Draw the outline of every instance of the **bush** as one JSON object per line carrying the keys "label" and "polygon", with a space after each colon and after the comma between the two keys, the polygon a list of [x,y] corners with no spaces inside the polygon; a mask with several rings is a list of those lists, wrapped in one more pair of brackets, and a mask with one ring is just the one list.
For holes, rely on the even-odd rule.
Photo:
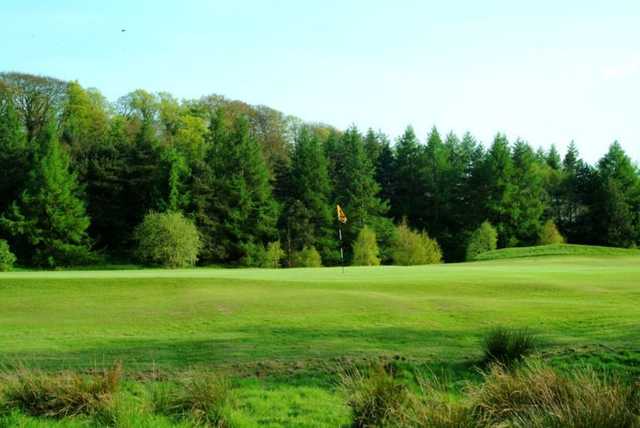
{"label": "bush", "polygon": [[217,427],[225,427],[229,426],[226,415],[227,409],[231,402],[231,389],[229,381],[223,377],[205,373],[193,373],[192,376],[172,384],[165,383],[157,385],[152,391],[152,402],[154,412],[178,419],[187,420],[197,425],[201,425]]}
{"label": "bush", "polygon": [[586,428],[629,427],[639,427],[637,394],[632,386],[628,386],[616,379],[608,380],[599,376],[591,370],[584,370],[571,374],[562,374],[533,360],[511,372],[500,366],[493,366],[489,372],[484,374],[484,382],[471,390],[474,415],[480,426],[565,427]]}
{"label": "bush", "polygon": [[267,245],[265,256],[265,259],[262,267],[271,268],[277,268],[281,267],[281,260],[285,257],[285,253],[281,246],[280,240],[279,241],[271,242]]}
{"label": "bush", "polygon": [[442,252],[436,240],[430,238],[426,232],[416,232],[410,229],[405,220],[396,228],[396,235],[394,239],[392,251],[392,257],[395,264],[400,265],[421,265],[439,263],[442,261]]}
{"label": "bush", "polygon": [[249,267],[270,268],[276,268],[280,267],[280,261],[285,256],[285,252],[282,250],[279,240],[268,244],[266,248],[261,243],[247,243],[241,246],[245,254],[242,258],[240,262],[241,265]]}
{"label": "bush", "polygon": [[0,272],[8,271],[12,270],[16,259],[15,255],[11,251],[7,241],[3,240],[0,240]]}
{"label": "bush", "polygon": [[167,213],[150,213],[146,215],[143,221],[135,230],[134,237],[137,242],[137,256],[144,263],[174,268],[193,266],[198,261],[198,255],[202,245],[199,233],[193,222],[187,219],[180,213],[171,212]]}
{"label": "bush", "polygon": [[497,249],[497,231],[487,220],[481,224],[481,226],[472,233],[467,246],[466,255],[466,260],[470,261],[475,259],[480,254]]}
{"label": "bush", "polygon": [[558,230],[553,220],[548,220],[544,225],[539,234],[539,245],[544,245],[561,244],[565,243],[565,239]]}
{"label": "bush", "polygon": [[360,231],[356,240],[353,245],[353,265],[366,266],[376,266],[380,265],[379,250],[376,240],[376,235],[374,231],[366,226],[360,230]]}
{"label": "bush", "polygon": [[491,331],[486,337],[483,344],[484,350],[484,363],[497,363],[506,366],[510,366],[517,362],[521,361],[525,357],[531,354],[535,349],[537,340],[535,336],[526,330],[512,330],[501,327],[498,327]]}
{"label": "bush", "polygon": [[305,246],[302,250],[295,253],[294,254],[292,259],[294,267],[322,267],[322,260],[320,255],[314,246],[309,247]]}
{"label": "bush", "polygon": [[5,384],[0,401],[0,410],[6,411],[19,410],[27,415],[60,418],[81,415],[93,415],[104,411],[113,405],[113,398],[119,387],[122,371],[121,365],[116,365],[112,369],[106,370],[93,376],[85,376],[75,373],[47,374],[37,371],[25,369],[20,369],[17,374],[5,377]]}
{"label": "bush", "polygon": [[365,372],[355,368],[340,373],[341,387],[347,398],[347,405],[352,409],[353,427],[367,427],[400,426],[407,421],[407,410],[410,404],[411,396],[407,387],[381,366],[374,366]]}

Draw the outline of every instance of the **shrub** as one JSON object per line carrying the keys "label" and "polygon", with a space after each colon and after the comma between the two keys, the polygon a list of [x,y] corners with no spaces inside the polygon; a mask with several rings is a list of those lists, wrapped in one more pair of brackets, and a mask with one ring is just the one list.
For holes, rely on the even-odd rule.
{"label": "shrub", "polygon": [[536,340],[535,336],[526,330],[514,330],[498,327],[489,332],[484,341],[484,363],[497,363],[506,366],[510,366],[515,363],[520,361],[535,350],[536,344]]}
{"label": "shrub", "polygon": [[470,391],[474,415],[480,426],[572,427],[579,428],[638,427],[638,418],[637,397],[633,387],[627,385],[616,379],[608,380],[587,369],[571,374],[562,374],[535,361],[531,361],[516,370],[508,371],[504,367],[494,366],[484,376],[484,382]]}
{"label": "shrub", "polygon": [[198,255],[202,245],[199,233],[193,222],[187,219],[181,213],[170,212],[168,213],[150,213],[146,215],[143,221],[135,230],[134,237],[137,242],[137,254],[140,260],[144,263],[159,265],[171,268],[175,268],[192,266],[198,261]]}
{"label": "shrub", "polygon": [[0,272],[12,270],[16,259],[15,255],[11,251],[7,241],[3,240],[0,240]]}
{"label": "shrub", "polygon": [[32,416],[40,416],[58,418],[81,415],[92,415],[107,410],[113,403],[113,398],[119,387],[122,369],[119,364],[112,368],[92,376],[85,376],[75,373],[68,372],[57,374],[47,374],[37,371],[25,369],[20,369],[17,374],[6,377],[0,403],[3,411],[18,410]]}
{"label": "shrub", "polygon": [[466,255],[466,260],[470,261],[475,259],[480,254],[497,249],[497,231],[487,220],[481,224],[481,226],[472,233],[467,246]]}
{"label": "shrub", "polygon": [[553,220],[548,220],[544,225],[541,230],[539,234],[539,245],[561,244],[565,243],[565,239],[562,235],[558,230]]}
{"label": "shrub", "polygon": [[266,248],[261,243],[245,243],[242,247],[245,254],[242,258],[240,262],[241,265],[249,267],[272,268],[276,268],[280,267],[280,261],[285,256],[285,252],[282,250],[279,240],[268,244]]}
{"label": "shrub", "polygon": [[227,379],[213,374],[204,373],[194,373],[189,377],[181,380],[176,383],[170,384],[165,383],[157,385],[152,391],[152,397],[153,411],[177,419],[187,420],[197,425],[203,425],[217,427],[227,427],[228,423],[226,415],[227,409],[231,402],[231,387]]}
{"label": "shrub", "polygon": [[410,404],[411,396],[407,387],[381,366],[374,366],[365,371],[355,368],[340,373],[341,388],[347,397],[347,405],[351,408],[353,421],[352,427],[400,426],[407,421],[407,409]]}
{"label": "shrub", "polygon": [[400,265],[419,265],[439,263],[442,261],[442,253],[438,244],[435,240],[430,238],[426,232],[417,232],[410,229],[405,220],[396,228],[396,235],[393,242],[392,255],[395,264]]}
{"label": "shrub", "polygon": [[380,265],[379,250],[376,240],[376,235],[374,231],[366,226],[360,230],[360,231],[356,240],[353,245],[353,265],[368,266],[376,266]]}
{"label": "shrub", "polygon": [[301,251],[294,253],[293,258],[293,267],[322,267],[322,260],[320,255],[313,245],[309,247],[305,246]]}
{"label": "shrub", "polygon": [[277,268],[281,267],[281,260],[285,257],[285,253],[281,246],[280,240],[274,242],[270,242],[267,246],[265,254],[265,259],[262,267],[271,268]]}

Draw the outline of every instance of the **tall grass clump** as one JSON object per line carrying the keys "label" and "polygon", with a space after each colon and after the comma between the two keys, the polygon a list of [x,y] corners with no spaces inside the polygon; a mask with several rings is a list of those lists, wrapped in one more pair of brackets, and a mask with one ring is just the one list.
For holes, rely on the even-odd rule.
{"label": "tall grass clump", "polygon": [[637,387],[626,385],[618,379],[605,379],[588,368],[574,373],[563,374],[536,361],[530,361],[515,370],[508,370],[498,365],[492,366],[489,372],[485,373],[483,383],[471,390],[474,418],[480,426],[491,426],[587,428],[635,428],[640,427],[638,394]]}
{"label": "tall grass clump", "polygon": [[50,374],[35,370],[21,368],[15,374],[3,375],[4,386],[0,392],[0,407],[1,413],[8,413],[14,410],[18,410],[25,414],[38,417],[61,418],[80,415],[94,415],[105,411],[113,405],[115,395],[119,387],[122,373],[121,365],[117,364],[112,368],[93,375],[84,375],[77,373],[69,372]]}
{"label": "tall grass clump", "polygon": [[509,329],[502,327],[497,327],[489,332],[485,338],[483,344],[484,357],[483,361],[485,364],[496,363],[506,366],[510,366],[521,361],[527,356],[535,351],[537,344],[537,337],[527,330]]}
{"label": "tall grass clump", "polygon": [[151,399],[154,412],[176,419],[188,421],[198,426],[221,427],[229,427],[227,414],[231,401],[231,385],[227,379],[218,375],[206,373],[194,373],[188,377],[173,383],[164,383],[154,386]]}
{"label": "tall grass clump", "polygon": [[347,398],[347,404],[352,412],[352,427],[357,428],[393,426],[400,426],[407,421],[407,409],[411,402],[410,389],[382,366],[375,365],[367,369],[352,368],[343,371],[340,375],[341,388]]}

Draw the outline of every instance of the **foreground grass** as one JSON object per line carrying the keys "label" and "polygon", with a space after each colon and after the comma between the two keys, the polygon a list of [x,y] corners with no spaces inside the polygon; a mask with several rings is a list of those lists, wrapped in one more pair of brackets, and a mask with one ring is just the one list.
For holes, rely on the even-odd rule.
{"label": "foreground grass", "polygon": [[[640,258],[631,252],[624,256],[594,255],[523,258],[463,264],[414,267],[347,268],[344,274],[338,269],[244,270],[211,269],[20,272],[0,274],[0,366],[10,369],[15,366],[38,367],[46,370],[103,368],[122,360],[128,377],[170,376],[192,368],[213,368],[233,377],[238,406],[235,415],[236,426],[338,426],[349,421],[349,411],[336,393],[330,367],[346,362],[350,363],[400,355],[413,364],[444,372],[453,385],[478,376],[474,366],[483,357],[481,344],[486,333],[501,325],[538,333],[541,356],[559,368],[587,365],[632,377],[640,375],[640,328],[637,303],[640,299]],[[50,422],[9,414],[0,426],[48,427]],[[149,426],[168,426],[178,423],[158,414]],[[72,419],[55,426],[87,426]],[[146,426],[139,419],[127,426]],[[127,396],[135,401],[135,392]]]}

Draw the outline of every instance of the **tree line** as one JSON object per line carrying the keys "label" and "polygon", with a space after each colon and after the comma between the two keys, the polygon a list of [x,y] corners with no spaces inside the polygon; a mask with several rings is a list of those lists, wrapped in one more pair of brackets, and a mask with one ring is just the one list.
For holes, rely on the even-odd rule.
{"label": "tree line", "polygon": [[83,88],[79,83],[18,73],[0,73],[0,234],[23,265],[54,266],[110,260],[130,260],[134,252],[134,232],[147,213],[180,213],[195,224],[202,241],[198,259],[201,264],[251,264],[256,255],[276,241],[281,245],[286,264],[295,265],[295,255],[313,248],[325,266],[340,263],[335,204],[341,204],[350,219],[342,229],[347,259],[352,257],[351,246],[365,226],[374,232],[382,263],[390,262],[400,222],[437,240],[446,261],[464,260],[471,235],[487,220],[496,229],[498,247],[536,245],[545,224],[551,220],[570,243],[631,247],[640,241],[640,175],[637,167],[616,141],[594,166],[582,160],[574,142],[563,157],[555,147],[536,150],[523,140],[510,141],[500,133],[487,148],[471,135],[442,134],[434,127],[422,141],[410,126],[393,144],[383,133],[370,130],[364,133],[353,127],[343,131],[324,124],[308,123],[264,106],[254,106],[215,95],[181,101],[168,94],[135,90],[111,104],[96,90]]}

